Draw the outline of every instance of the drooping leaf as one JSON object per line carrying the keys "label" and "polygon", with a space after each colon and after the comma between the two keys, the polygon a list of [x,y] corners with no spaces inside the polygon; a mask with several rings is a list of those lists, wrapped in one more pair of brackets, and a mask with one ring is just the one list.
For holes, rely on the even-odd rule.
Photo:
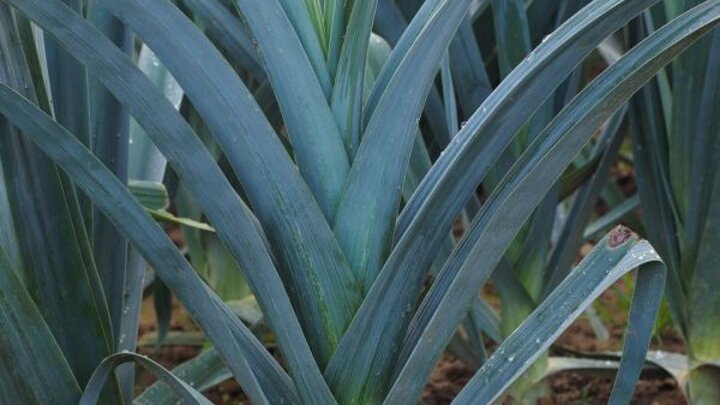
{"label": "drooping leaf", "polygon": [[[218,384],[232,377],[230,372],[225,366],[220,356],[213,348],[200,354],[194,358],[176,367],[172,372],[175,376],[197,390],[201,392]],[[174,405],[178,403],[169,386],[161,382],[157,382],[150,386],[138,397],[133,402],[134,405]]]}
{"label": "drooping leaf", "polygon": [[500,397],[502,393],[571,323],[596,298],[615,281],[628,272],[639,266],[638,281],[627,329],[624,351],[609,403],[614,404],[628,403],[634,390],[635,382],[640,375],[651,336],[652,327],[662,294],[665,277],[665,269],[659,257],[648,243],[634,240],[617,247],[612,234],[598,245],[573,272],[521,325],[496,351],[455,399],[453,404],[481,404],[490,403]]}
{"label": "drooping leaf", "polygon": [[79,402],[80,405],[92,405],[96,404],[105,383],[116,367],[127,362],[134,362],[142,366],[156,377],[169,386],[173,393],[187,405],[211,405],[212,403],[194,388],[169,372],[159,364],[145,356],[132,353],[119,353],[108,357],[99,365],[89,382]]}

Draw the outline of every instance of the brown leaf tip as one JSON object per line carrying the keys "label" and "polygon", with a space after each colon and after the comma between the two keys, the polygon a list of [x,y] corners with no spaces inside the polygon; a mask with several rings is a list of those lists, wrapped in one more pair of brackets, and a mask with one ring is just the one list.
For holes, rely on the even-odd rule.
{"label": "brown leaf tip", "polygon": [[615,248],[621,245],[627,241],[631,238],[636,236],[634,232],[628,228],[621,225],[612,230],[608,238],[608,244],[610,248]]}

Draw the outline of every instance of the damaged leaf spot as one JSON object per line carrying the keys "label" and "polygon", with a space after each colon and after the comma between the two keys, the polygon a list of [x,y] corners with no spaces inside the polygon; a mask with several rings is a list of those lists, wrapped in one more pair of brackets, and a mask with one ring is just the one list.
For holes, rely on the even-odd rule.
{"label": "damaged leaf spot", "polygon": [[610,234],[608,238],[608,244],[610,248],[615,248],[621,245],[634,236],[634,232],[628,228],[624,226],[620,225],[613,230]]}

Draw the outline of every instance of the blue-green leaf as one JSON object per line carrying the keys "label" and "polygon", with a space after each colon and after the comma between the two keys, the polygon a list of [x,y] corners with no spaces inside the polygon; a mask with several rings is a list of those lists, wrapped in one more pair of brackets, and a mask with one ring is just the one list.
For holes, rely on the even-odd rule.
{"label": "blue-green leaf", "polygon": [[347,30],[351,35],[346,37],[343,44],[336,73],[331,102],[331,106],[348,154],[352,160],[359,145],[362,122],[363,99],[366,59],[368,52],[369,40],[378,0],[354,1]]}
{"label": "blue-green leaf", "polygon": [[[236,0],[236,4],[243,14],[255,37],[288,131],[299,168],[329,222],[333,219],[342,193],[350,166],[341,134],[335,121],[330,107],[325,98],[300,43],[287,19],[278,0],[268,0],[260,2],[252,0]],[[362,71],[362,64],[358,69]]]}
{"label": "blue-green leaf", "polygon": [[[395,219],[398,211],[402,184],[408,165],[424,100],[431,88],[442,58],[466,11],[466,0],[442,3],[420,32],[390,80],[363,134],[363,139],[354,160],[335,223],[335,233],[349,260],[357,279],[364,283],[365,291],[369,290],[392,246]],[[386,64],[384,71],[391,62],[397,47]],[[378,200],[377,195],[385,196]]]}
{"label": "blue-green leaf", "polygon": [[[97,363],[112,351],[112,330],[102,286],[94,265],[90,244],[73,185],[44,155],[4,118],[0,118],[0,153],[10,208],[4,215],[12,215],[20,254],[22,279],[68,360],[79,383],[84,385]],[[15,29],[15,19],[8,5],[0,3],[0,51],[4,55],[0,60],[0,83],[19,90],[34,100],[36,95],[29,69]],[[66,299],[70,291],[74,300]]]}

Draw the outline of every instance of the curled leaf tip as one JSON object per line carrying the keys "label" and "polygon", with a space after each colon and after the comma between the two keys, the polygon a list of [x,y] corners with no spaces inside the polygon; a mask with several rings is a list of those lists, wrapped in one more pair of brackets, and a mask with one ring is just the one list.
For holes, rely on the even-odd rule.
{"label": "curled leaf tip", "polygon": [[608,244],[611,248],[615,248],[621,245],[631,238],[638,238],[638,236],[630,229],[624,226],[620,225],[609,234],[608,240]]}

